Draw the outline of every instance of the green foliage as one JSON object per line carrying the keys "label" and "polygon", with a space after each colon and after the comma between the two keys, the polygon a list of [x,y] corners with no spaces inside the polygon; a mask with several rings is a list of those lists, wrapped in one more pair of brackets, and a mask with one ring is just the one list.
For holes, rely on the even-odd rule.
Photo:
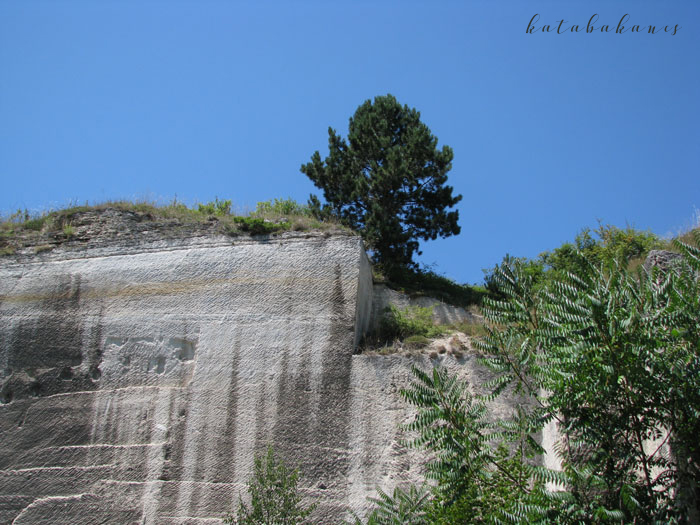
{"label": "green foliage", "polygon": [[48,217],[46,216],[40,216],[42,217],[31,218],[25,221],[22,225],[23,228],[27,230],[38,231],[42,229],[46,222]]}
{"label": "green foliage", "polygon": [[402,310],[391,304],[380,322],[379,337],[382,341],[404,340],[412,336],[421,336],[427,338],[433,338],[445,333],[445,328],[437,325],[433,322],[432,315],[432,307],[409,306]]}
{"label": "green foliage", "polygon": [[685,237],[686,242],[674,240],[675,248],[683,255],[680,264],[670,270],[673,279],[668,292],[670,296],[669,316],[661,321],[667,337],[671,341],[667,348],[673,348],[664,364],[668,367],[667,374],[673,379],[663,387],[673,390],[659,393],[668,404],[668,417],[672,420],[671,449],[676,457],[675,481],[677,486],[676,505],[683,512],[688,509],[688,521],[700,522],[700,441],[697,437],[700,433],[700,328],[700,242],[700,229],[695,229]]}
{"label": "green foliage", "polygon": [[[577,516],[591,522],[682,520],[697,515],[697,498],[691,494],[700,479],[697,437],[700,433],[700,349],[696,327],[700,325],[697,248],[685,245],[683,262],[671,271],[629,271],[623,253],[618,260],[603,257],[592,260],[579,252],[573,262],[578,270],[550,280],[541,288],[519,262],[503,265],[493,274],[504,299],[485,299],[482,311],[491,325],[487,337],[474,343],[484,354],[493,356],[484,362],[498,373],[493,395],[498,395],[509,383],[533,399],[535,406],[526,417],[537,428],[547,421],[556,420],[564,437],[557,447],[566,477],[560,482]],[[664,455],[661,447],[644,447],[655,440],[671,445],[675,456]],[[672,493],[686,494],[688,503],[674,504]],[[535,473],[542,481],[549,481],[555,474],[544,470]]]}
{"label": "green foliage", "polygon": [[249,233],[252,235],[265,235],[289,228],[289,222],[284,222],[274,223],[258,217],[234,217],[234,221],[242,231]]}
{"label": "green foliage", "polygon": [[[500,523],[507,522],[536,523],[552,517],[542,482],[535,481],[531,467],[525,460],[541,450],[532,438],[527,422],[522,416],[512,424],[497,426],[487,421],[487,408],[484,402],[470,394],[466,384],[439,367],[428,373],[414,367],[412,371],[416,380],[400,393],[417,411],[417,416],[403,428],[414,436],[405,443],[410,447],[427,449],[435,457],[427,466],[427,477],[435,481],[432,500],[427,510],[428,523],[435,524],[472,523]],[[493,447],[498,441],[502,445]]]}
{"label": "green foliage", "polygon": [[[506,255],[500,265],[512,266],[517,263],[521,272],[532,278],[536,288],[542,287],[547,280],[565,279],[567,273],[581,274],[587,272],[589,264],[609,264],[615,261],[622,261],[631,268],[638,265],[651,250],[664,248],[665,244],[653,232],[636,230],[628,225],[624,230],[611,225],[600,225],[595,231],[585,227],[576,237],[573,243],[565,243],[551,251],[542,253],[535,259]],[[491,269],[485,271],[484,284],[490,294],[503,298],[494,279],[494,275],[499,265]]]}
{"label": "green foliage", "polygon": [[232,200],[219,200],[218,197],[214,199],[216,200],[205,204],[198,204],[198,211],[203,214],[217,216],[225,216],[231,214],[231,210]]}
{"label": "green foliage", "polygon": [[[611,225],[601,225],[594,231],[588,228],[581,231],[577,236],[574,243],[566,243],[550,252],[546,252],[540,256],[541,263],[557,272],[560,276],[567,272],[579,273],[587,271],[583,259],[594,264],[610,263],[614,261],[622,261],[626,263],[646,256],[650,250],[663,248],[664,244],[653,232],[636,230],[628,225],[624,230]],[[579,254],[584,255],[582,259]]]}
{"label": "green foliage", "polygon": [[367,516],[364,522],[355,514],[352,525],[394,525],[425,525],[429,523],[426,518],[426,506],[430,493],[426,487],[417,488],[410,485],[407,491],[399,487],[395,488],[391,496],[377,488],[378,498],[367,498],[375,505]]}
{"label": "green foliage", "polygon": [[[428,524],[476,523],[698,523],[698,488],[700,484],[700,323],[700,232],[696,233],[694,245],[675,241],[682,258],[671,269],[630,270],[623,253],[618,260],[606,258],[592,260],[579,252],[572,261],[579,270],[541,281],[525,261],[509,259],[492,273],[498,295],[483,300],[482,311],[487,321],[485,337],[473,342],[486,357],[482,361],[495,372],[490,394],[482,399],[471,396],[465,384],[438,367],[429,373],[414,368],[415,381],[401,394],[418,411],[415,419],[404,428],[413,436],[406,444],[432,452],[427,474],[436,484],[425,513]],[[535,438],[550,421],[556,423],[563,438],[554,447],[564,470],[552,470],[536,464],[543,451]],[[493,423],[486,418],[486,404],[509,389],[531,401],[520,404],[513,416]]]}
{"label": "green foliage", "polygon": [[71,224],[67,224],[63,226],[63,234],[68,238],[72,237],[75,233],[75,229]]}
{"label": "green foliage", "polygon": [[461,492],[452,500],[439,495],[433,498],[427,510],[428,522],[432,525],[438,525],[502,523],[525,521],[529,523],[554,523],[555,512],[548,512],[543,503],[547,499],[541,484],[531,488],[517,486],[516,481],[526,479],[527,465],[516,455],[512,455],[502,444],[492,452],[491,458],[495,467],[488,466],[471,478]]}
{"label": "green foliage", "polygon": [[458,211],[446,211],[461,200],[461,195],[452,196],[453,188],[447,185],[447,173],[451,168],[453,152],[447,145],[437,150],[437,139],[421,121],[419,112],[399,103],[392,95],[377,97],[362,104],[350,119],[347,142],[329,127],[329,155],[323,162],[317,150],[309,162],[300,168],[323,193],[326,203],[322,207],[318,198],[312,195],[308,204],[318,217],[334,217],[361,234],[373,252],[375,262],[381,264],[390,275],[397,268],[414,265],[412,259],[419,246],[418,239],[427,240],[459,234]]}
{"label": "green foliage", "polygon": [[255,214],[261,216],[291,216],[295,215],[302,216],[312,216],[311,211],[308,205],[299,204],[298,202],[291,198],[285,199],[280,199],[276,198],[273,200],[258,202],[256,206]]}
{"label": "green foliage", "polygon": [[256,455],[254,462],[254,477],[248,484],[248,493],[251,499],[250,507],[240,499],[236,516],[229,515],[224,519],[224,523],[240,525],[286,525],[311,523],[307,519],[317,504],[306,507],[301,505],[302,497],[298,489],[298,482],[299,472],[295,469],[289,469],[282,460],[276,458],[272,447],[268,447],[265,457]]}
{"label": "green foliage", "polygon": [[506,253],[500,265],[496,265],[492,270],[483,270],[484,274],[484,284],[486,289],[491,297],[504,298],[504,296],[500,289],[500,285],[496,276],[500,266],[504,266],[512,268],[517,264],[521,273],[532,281],[534,286],[544,282],[546,274],[545,269],[545,264],[540,260],[535,260],[522,257],[514,257]]}
{"label": "green foliage", "polygon": [[475,475],[483,470],[488,461],[488,448],[484,421],[485,405],[475,399],[468,391],[465,383],[460,382],[454,377],[450,377],[445,369],[437,367],[429,374],[413,366],[412,371],[417,380],[408,388],[401,391],[401,395],[419,411],[414,421],[404,426],[404,430],[417,433],[417,437],[406,442],[409,447],[439,451],[438,455],[427,465],[428,479],[436,479],[439,484],[439,493],[452,502]]}

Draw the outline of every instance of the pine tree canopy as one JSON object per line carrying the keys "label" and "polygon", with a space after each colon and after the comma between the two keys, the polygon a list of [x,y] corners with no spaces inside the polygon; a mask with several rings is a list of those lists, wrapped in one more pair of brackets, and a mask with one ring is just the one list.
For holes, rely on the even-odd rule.
{"label": "pine tree canopy", "polygon": [[372,251],[374,260],[388,270],[415,266],[413,259],[414,252],[420,255],[418,239],[429,240],[459,234],[458,211],[447,211],[461,200],[461,195],[453,195],[453,188],[446,184],[454,153],[448,145],[437,149],[438,140],[420,119],[420,112],[400,103],[391,94],[365,101],[350,119],[347,141],[329,127],[329,155],[324,161],[317,150],[309,163],[302,165],[301,169],[323,193],[326,203],[322,206],[316,195],[311,195],[309,204],[318,216],[333,216],[360,233]]}

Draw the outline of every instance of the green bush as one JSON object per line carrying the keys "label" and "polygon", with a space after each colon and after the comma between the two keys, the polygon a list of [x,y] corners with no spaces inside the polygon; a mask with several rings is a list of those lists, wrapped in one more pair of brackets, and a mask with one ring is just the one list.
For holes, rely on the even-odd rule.
{"label": "green bush", "polygon": [[[402,427],[411,433],[407,445],[431,453],[426,476],[435,482],[425,513],[427,523],[443,525],[462,523],[498,523],[539,524],[700,523],[697,489],[700,484],[700,331],[700,232],[692,235],[695,245],[674,241],[675,247],[683,255],[672,270],[630,270],[623,252],[615,260],[590,258],[577,254],[580,272],[550,277],[538,284],[526,261],[512,260],[493,271],[494,283],[500,287],[500,299],[485,298],[483,308],[486,335],[473,343],[485,357],[480,361],[494,372],[490,395],[473,396],[467,382],[439,367],[429,372],[413,367],[415,381],[400,393],[418,412],[413,420]],[[541,467],[542,448],[537,440],[546,422],[557,422],[561,437],[554,450],[563,470]],[[511,416],[494,422],[487,405],[509,388],[532,401],[520,404]],[[672,454],[661,453],[661,447],[647,447],[652,440],[669,444]]]}
{"label": "green bush", "polygon": [[269,222],[262,218],[256,217],[234,217],[234,221],[242,231],[249,233],[252,235],[264,235],[276,232],[277,231],[289,229],[290,223],[286,222],[275,223]]}
{"label": "green bush", "polygon": [[35,231],[38,231],[42,229],[48,218],[48,216],[42,216],[26,220],[22,225],[24,229]]}
{"label": "green bush", "polygon": [[205,204],[198,204],[198,211],[203,214],[210,215],[219,216],[223,216],[230,215],[232,202],[231,200],[220,200],[216,197],[215,200]]}
{"label": "green bush", "polygon": [[600,225],[595,231],[585,227],[577,236],[574,243],[566,243],[550,252],[541,253],[540,260],[547,268],[556,271],[560,276],[567,272],[579,273],[587,269],[581,265],[581,258],[576,254],[580,252],[587,259],[597,264],[608,263],[614,260],[623,261],[628,264],[633,260],[646,257],[650,250],[664,248],[664,244],[653,232],[636,230],[628,225],[624,230],[611,225]]}
{"label": "green bush", "polygon": [[396,487],[391,496],[386,493],[379,488],[377,489],[378,497],[367,499],[374,504],[372,509],[363,521],[353,512],[353,521],[348,525],[428,525],[426,518],[426,507],[429,500],[430,492],[425,485],[419,488],[412,485],[406,490]]}
{"label": "green bush", "polygon": [[577,235],[573,243],[567,242],[552,250],[542,253],[536,258],[516,257],[506,254],[501,263],[493,268],[483,270],[485,287],[490,297],[503,299],[504,295],[500,290],[495,278],[498,268],[505,265],[512,269],[517,265],[524,276],[531,280],[535,289],[540,289],[549,281],[566,278],[567,273],[579,274],[587,271],[587,261],[596,264],[608,264],[615,260],[623,262],[630,270],[639,265],[652,249],[662,249],[668,247],[656,235],[648,231],[640,231],[628,226],[624,230],[611,225],[601,225],[595,230],[586,227]]}
{"label": "green bush", "polygon": [[250,507],[240,500],[236,517],[229,515],[224,518],[224,523],[240,525],[259,525],[263,524],[274,525],[298,525],[310,523],[307,519],[315,507],[315,502],[307,507],[301,505],[302,497],[298,488],[299,470],[287,468],[283,460],[276,458],[272,447],[268,447],[265,457],[256,455],[254,461],[254,477],[248,484],[248,493],[251,499]]}
{"label": "green bush", "polygon": [[402,310],[393,305],[390,305],[380,323],[379,335],[381,340],[390,341],[397,339],[404,340],[412,336],[421,336],[427,338],[436,337],[446,332],[443,327],[435,325],[432,318],[432,307],[426,307],[410,306]]}
{"label": "green bush", "polygon": [[[700,478],[700,351],[700,233],[694,246],[675,242],[682,256],[673,271],[629,269],[627,251],[612,250],[616,258],[596,257],[580,249],[572,266],[581,270],[549,278],[543,287],[536,286],[519,263],[501,266],[493,275],[504,299],[486,299],[482,309],[488,323],[486,336],[475,341],[476,348],[488,357],[482,361],[495,373],[493,396],[500,394],[509,385],[536,401],[522,411],[527,434],[535,434],[545,421],[557,421],[562,437],[555,448],[564,470],[535,469],[527,476],[540,482],[556,482],[562,489],[542,500],[543,509],[549,512],[566,499],[567,505],[557,510],[566,522],[601,523],[700,523],[697,494]],[[667,455],[647,443],[664,438],[674,453]],[[522,428],[509,421],[511,428]]]}
{"label": "green bush", "polygon": [[544,262],[539,259],[530,259],[523,257],[516,257],[506,254],[503,259],[500,265],[496,265],[493,269],[483,270],[484,274],[484,284],[490,298],[497,298],[501,299],[505,297],[495,276],[498,272],[500,267],[506,266],[512,269],[516,264],[525,277],[531,281],[535,287],[542,285],[547,275]]}
{"label": "green bush", "polygon": [[286,216],[290,215],[299,216],[311,216],[311,212],[308,206],[300,203],[291,198],[283,199],[276,198],[273,200],[258,202],[256,206],[255,214],[261,216],[271,215],[280,216]]}

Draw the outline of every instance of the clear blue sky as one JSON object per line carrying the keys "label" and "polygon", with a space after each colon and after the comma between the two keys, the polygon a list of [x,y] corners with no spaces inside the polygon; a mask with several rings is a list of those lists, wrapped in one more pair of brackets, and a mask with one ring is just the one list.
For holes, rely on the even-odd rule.
{"label": "clear blue sky", "polygon": [[[452,147],[456,155],[448,180],[464,197],[459,206],[462,233],[457,237],[424,243],[422,261],[460,282],[480,282],[483,268],[493,266],[506,254],[531,257],[573,238],[581,228],[603,222],[623,226],[629,224],[664,235],[689,226],[700,201],[700,1],[480,1],[242,2],[30,1],[0,1],[0,211],[7,212],[22,208],[39,211],[79,202],[124,198],[179,199],[189,203],[229,197],[239,209],[252,208],[257,201],[289,196],[304,202],[316,190],[299,169],[316,149],[326,156],[328,125],[346,135],[348,119],[363,100],[388,93],[418,110],[439,141]],[[657,33],[613,33],[624,14],[631,15],[625,25],[657,25]],[[553,32],[526,34],[527,24],[536,12]],[[589,18],[598,13],[596,27],[609,23],[611,33],[584,33]],[[582,32],[555,34],[561,19],[564,28],[579,23]],[[658,30],[679,25],[676,36]]]}

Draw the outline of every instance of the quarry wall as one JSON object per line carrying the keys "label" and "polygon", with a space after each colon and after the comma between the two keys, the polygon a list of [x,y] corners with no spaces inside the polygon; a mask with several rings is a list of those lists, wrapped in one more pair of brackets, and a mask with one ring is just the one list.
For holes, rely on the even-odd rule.
{"label": "quarry wall", "polygon": [[[217,236],[108,243],[0,259],[0,523],[216,524],[231,509],[251,475],[254,455],[269,444],[303,472],[302,488],[305,494],[321,501],[315,515],[317,523],[338,523],[350,507],[361,512],[378,485],[389,491],[399,482],[422,480],[419,455],[400,446],[398,425],[411,416],[397,392],[410,381],[410,364],[428,367],[438,362],[460,371],[477,389],[486,377],[473,356],[377,356],[354,353],[389,292],[373,290],[370,266],[360,239],[350,234],[288,233],[272,238],[232,238]],[[493,406],[494,413],[511,410],[507,404]]]}

